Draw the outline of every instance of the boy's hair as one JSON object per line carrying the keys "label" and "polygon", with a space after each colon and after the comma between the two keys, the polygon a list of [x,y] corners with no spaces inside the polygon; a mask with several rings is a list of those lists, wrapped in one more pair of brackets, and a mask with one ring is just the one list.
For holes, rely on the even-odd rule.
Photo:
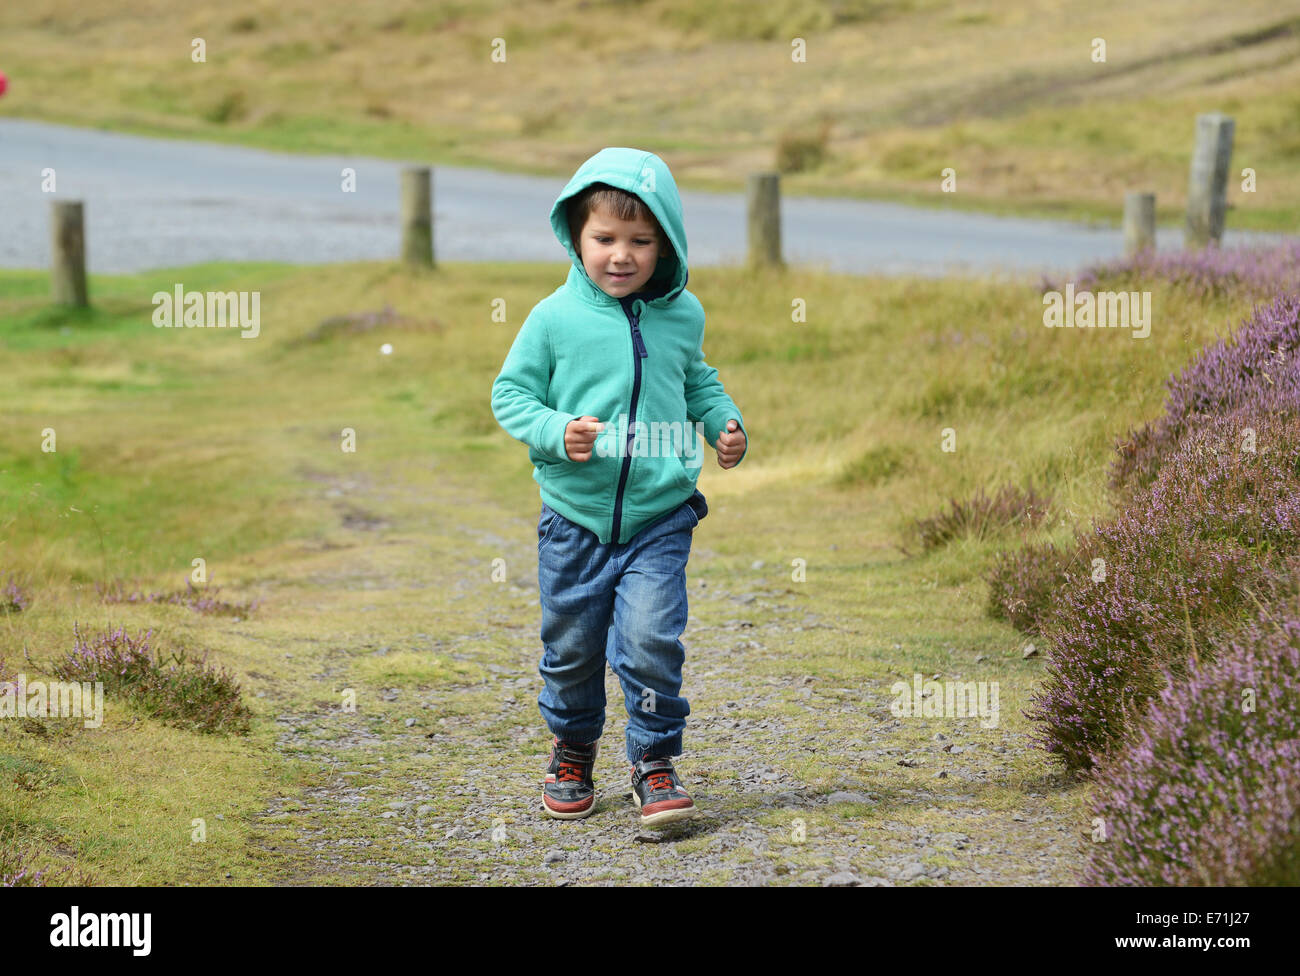
{"label": "boy's hair", "polygon": [[575,250],[579,250],[580,235],[589,215],[596,210],[606,211],[623,221],[644,220],[654,227],[661,248],[671,249],[671,245],[654,215],[642,199],[632,193],[598,181],[583,189],[566,203],[570,234]]}

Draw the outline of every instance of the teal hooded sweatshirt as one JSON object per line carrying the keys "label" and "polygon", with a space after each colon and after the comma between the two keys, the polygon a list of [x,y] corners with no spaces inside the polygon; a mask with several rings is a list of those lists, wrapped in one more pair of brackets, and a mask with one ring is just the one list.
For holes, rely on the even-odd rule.
{"label": "teal hooded sweatshirt", "polygon": [[[573,262],[564,284],[534,307],[520,328],[492,387],[491,408],[502,429],[527,445],[542,501],[567,518],[593,531],[601,544],[628,542],[643,528],[677,508],[694,493],[704,454],[697,437],[701,432],[711,449],[732,418],[743,432],[743,418],[703,356],[704,312],[699,300],[688,290],[687,244],[679,195],[669,167],[656,155],[641,149],[605,148],[583,163],[555,201],[550,216],[552,228]],[[657,265],[644,290],[616,299],[591,281],[570,237],[566,201],[597,181],[636,194],[652,211],[671,247],[661,245]],[[605,422],[587,462],[570,461],[563,442],[566,424],[588,414]]]}

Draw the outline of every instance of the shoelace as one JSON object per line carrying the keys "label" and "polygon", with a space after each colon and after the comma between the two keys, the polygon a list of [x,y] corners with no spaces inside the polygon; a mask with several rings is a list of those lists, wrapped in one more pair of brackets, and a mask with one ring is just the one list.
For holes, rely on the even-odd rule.
{"label": "shoelace", "polygon": [[584,778],[583,771],[581,767],[575,764],[561,760],[557,774],[557,782],[564,782],[568,781],[577,782],[583,782]]}
{"label": "shoelace", "polygon": [[[582,766],[567,759],[565,753],[561,751],[560,763],[556,776],[557,782],[584,782],[585,778]],[[563,751],[563,746],[556,746]]]}
{"label": "shoelace", "polygon": [[662,790],[671,791],[675,789],[670,774],[662,772],[652,772],[646,775],[646,781],[649,783],[651,792]]}

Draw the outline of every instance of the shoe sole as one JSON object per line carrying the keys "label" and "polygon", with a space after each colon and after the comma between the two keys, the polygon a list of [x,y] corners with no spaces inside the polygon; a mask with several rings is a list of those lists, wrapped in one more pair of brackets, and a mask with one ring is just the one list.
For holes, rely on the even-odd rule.
{"label": "shoe sole", "polygon": [[[690,819],[696,815],[698,808],[693,804],[688,807],[681,807],[667,810],[647,816],[643,812],[640,817],[641,825],[649,827]],[[641,799],[633,789],[632,797],[639,810],[642,806]]]}
{"label": "shoe sole", "polygon": [[[561,820],[574,820],[586,818],[594,813],[596,808],[596,798],[593,794],[591,805],[580,811],[567,812],[554,810],[546,804],[544,796],[542,806],[544,813],[551,818]],[[599,740],[597,740],[593,754],[593,766],[599,754]]]}
{"label": "shoe sole", "polygon": [[586,818],[595,812],[596,805],[593,799],[592,804],[584,810],[572,812],[557,811],[552,809],[543,801],[542,807],[545,814],[552,818],[560,820],[573,820]]}

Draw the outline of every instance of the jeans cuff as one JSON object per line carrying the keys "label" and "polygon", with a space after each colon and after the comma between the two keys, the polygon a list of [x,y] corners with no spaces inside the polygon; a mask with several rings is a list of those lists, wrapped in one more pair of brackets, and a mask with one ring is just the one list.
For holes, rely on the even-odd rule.
{"label": "jeans cuff", "polygon": [[551,733],[562,741],[578,744],[590,744],[598,740],[603,733],[603,729],[597,728],[579,729],[566,733],[550,728]]}
{"label": "jeans cuff", "polygon": [[631,764],[636,764],[648,752],[652,758],[669,758],[683,753],[682,733],[678,733],[670,737],[663,738],[654,743],[644,743],[628,739],[628,757]]}

